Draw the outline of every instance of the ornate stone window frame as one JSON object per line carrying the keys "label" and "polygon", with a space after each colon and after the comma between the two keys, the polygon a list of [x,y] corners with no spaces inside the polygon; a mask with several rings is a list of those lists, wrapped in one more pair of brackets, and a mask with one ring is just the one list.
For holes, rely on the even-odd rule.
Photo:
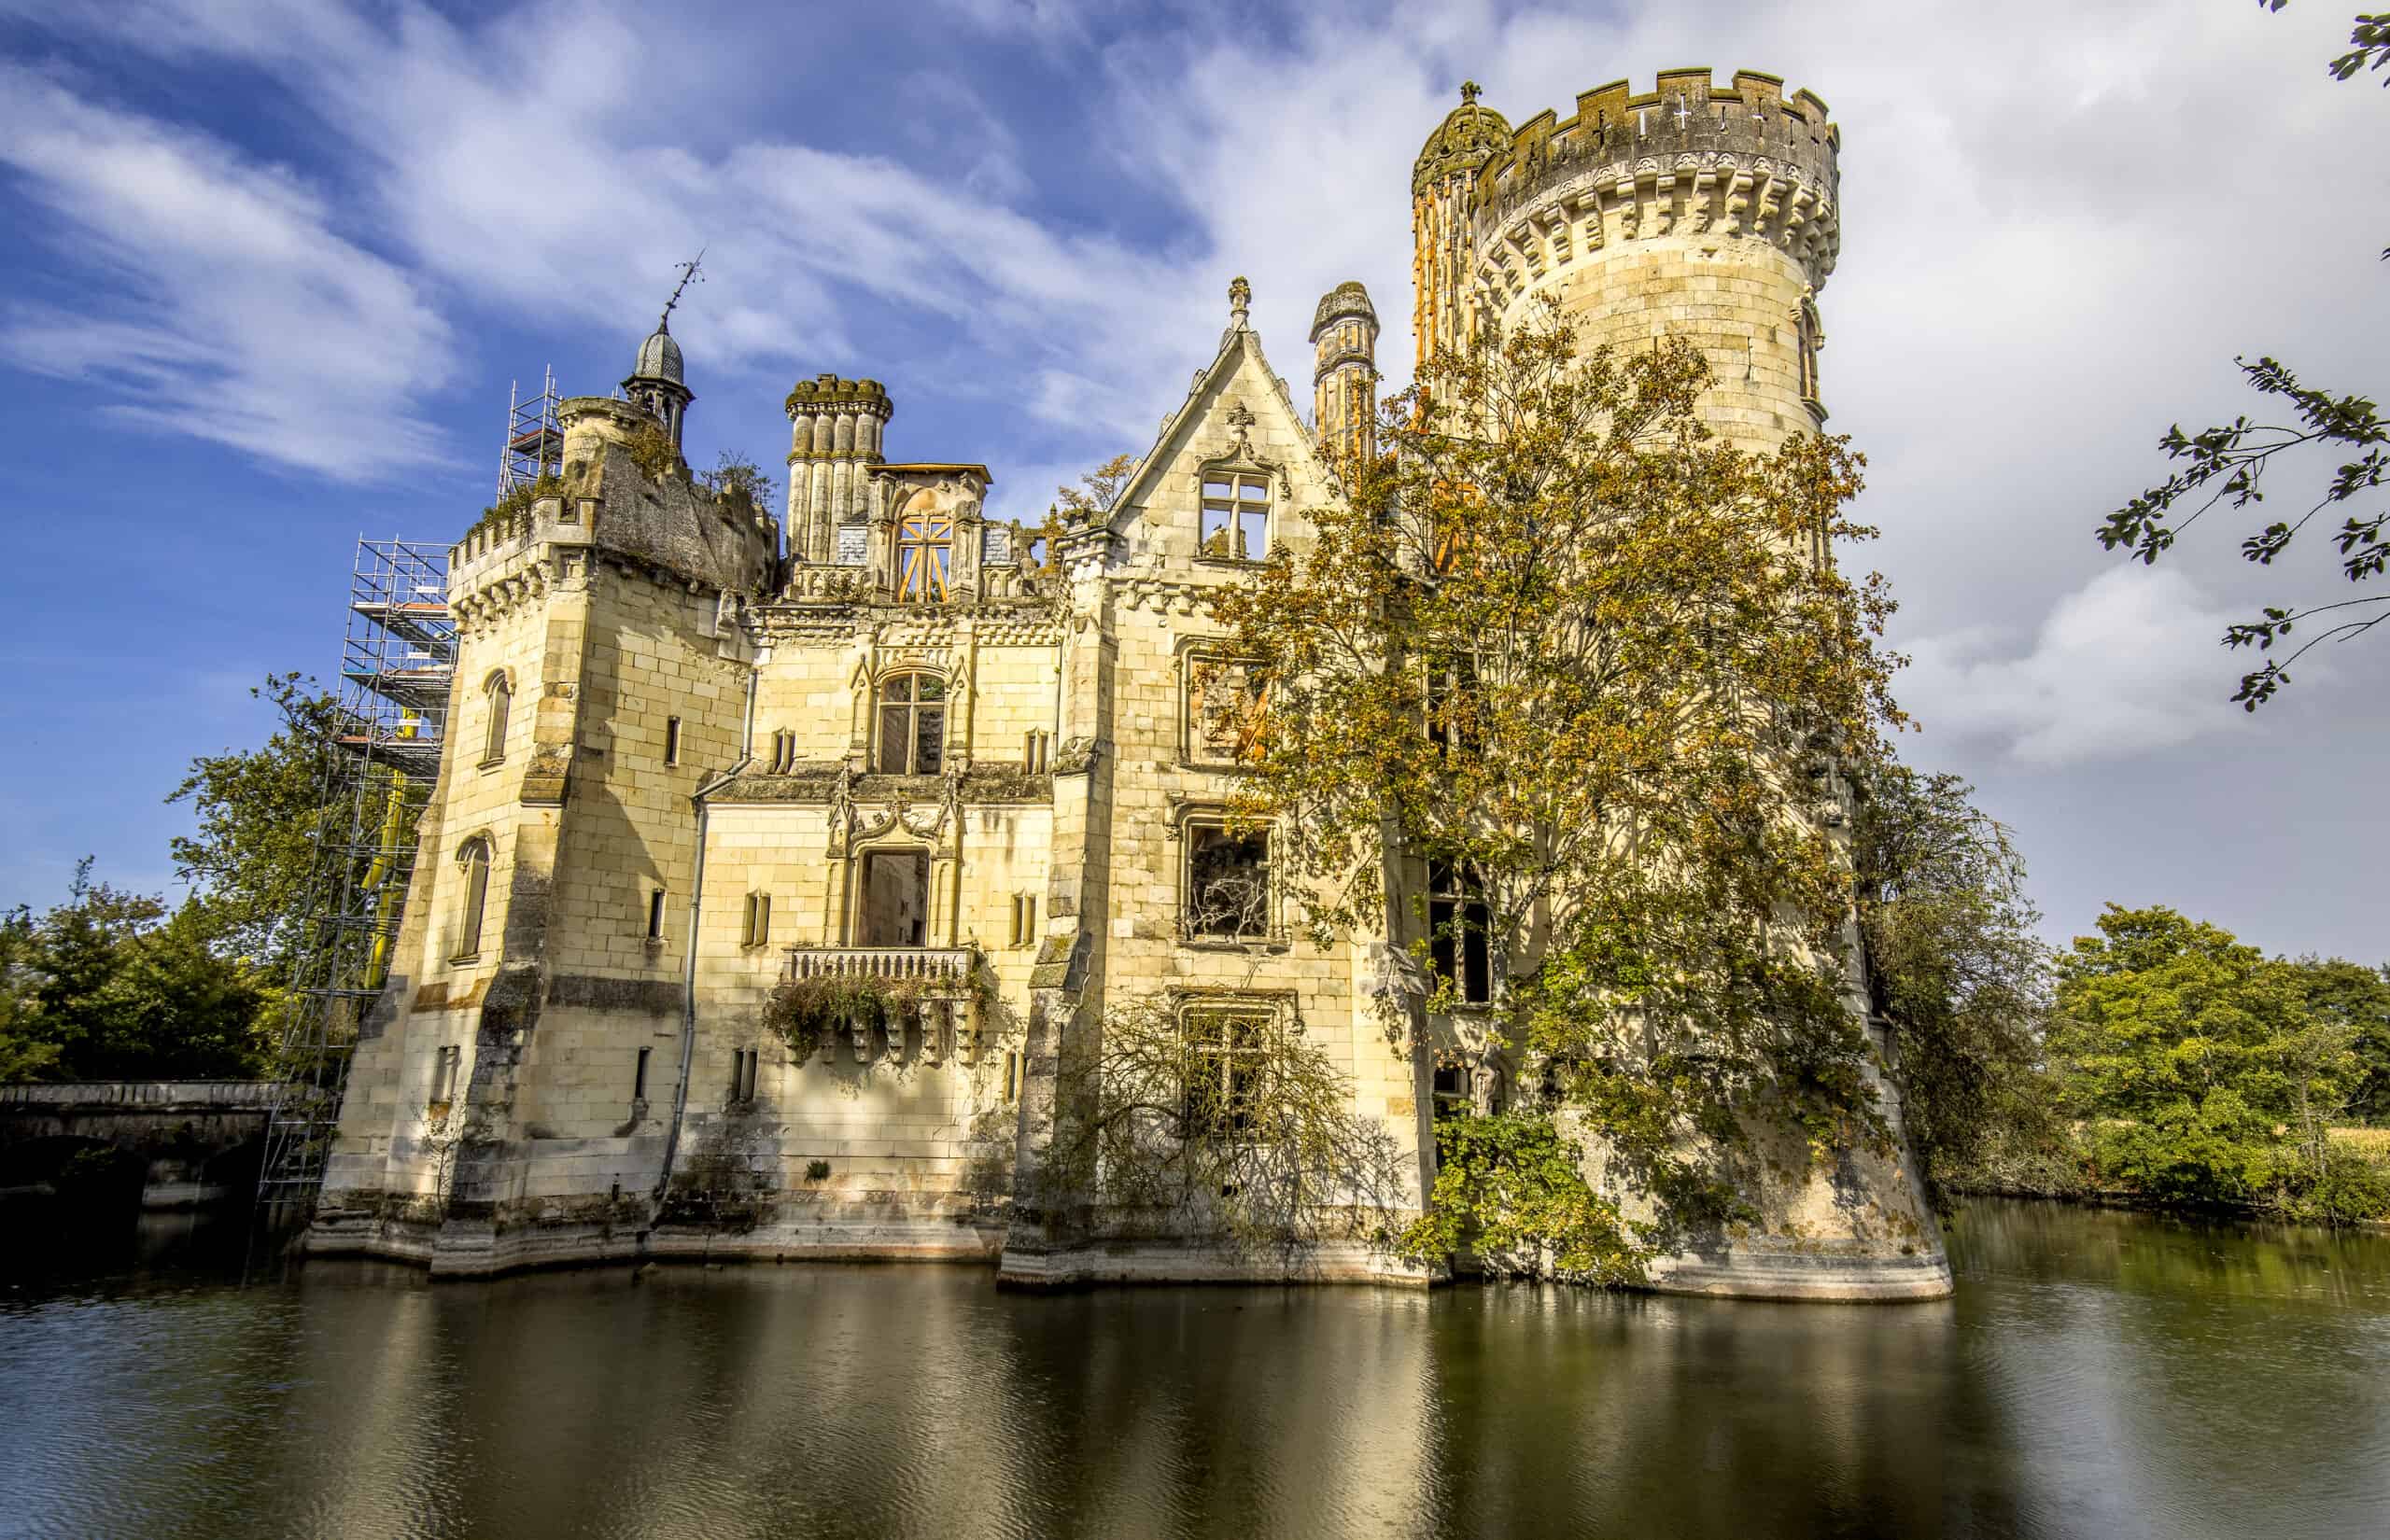
{"label": "ornate stone window frame", "polygon": [[[1165,818],[1165,835],[1179,845],[1174,926],[1180,947],[1240,951],[1254,949],[1285,950],[1288,934],[1282,921],[1283,895],[1277,862],[1278,830],[1266,822],[1244,835],[1230,835],[1237,821],[1223,804],[1216,801],[1174,803]],[[1256,833],[1264,841],[1262,867],[1265,888],[1260,897],[1260,927],[1257,930],[1216,931],[1199,928],[1194,911],[1197,877],[1195,863],[1208,833],[1226,837],[1247,837]]]}
{"label": "ornate stone window frame", "polygon": [[[950,750],[956,714],[961,705],[957,671],[910,660],[891,660],[872,675],[869,683],[869,711],[865,728],[868,735],[866,763],[874,775],[933,776],[943,774],[952,758]],[[903,766],[893,766],[886,758],[885,727],[889,709],[904,709],[909,727]],[[939,717],[936,737],[937,766],[925,770],[919,766],[922,745],[920,720],[925,707],[934,707]],[[918,684],[908,686],[908,699],[902,702],[889,700],[888,692],[897,679],[935,679],[939,694],[935,702],[922,701]]]}
{"label": "ornate stone window frame", "polygon": [[[1256,418],[1240,401],[1230,411],[1228,417],[1238,436],[1232,452],[1200,461],[1193,474],[1192,488],[1197,512],[1194,534],[1197,561],[1242,569],[1266,561],[1271,547],[1282,537],[1284,514],[1292,496],[1292,482],[1285,465],[1255,454],[1249,441],[1249,429]],[[1246,506],[1244,491],[1257,484],[1266,494],[1260,504],[1263,527],[1260,551],[1239,554],[1234,548],[1244,543],[1243,525]],[[1206,552],[1205,518],[1216,506],[1228,512],[1230,551],[1225,554]],[[1226,497],[1213,496],[1210,489],[1216,484],[1229,488]]]}
{"label": "ornate stone window frame", "polygon": [[[1204,668],[1253,668],[1259,661],[1235,653],[1220,639],[1209,637],[1184,637],[1178,643],[1179,707],[1179,761],[1186,767],[1220,772],[1233,772],[1241,768],[1233,753],[1222,757],[1205,744],[1198,724],[1199,677]],[[1266,687],[1262,698],[1266,709]]]}

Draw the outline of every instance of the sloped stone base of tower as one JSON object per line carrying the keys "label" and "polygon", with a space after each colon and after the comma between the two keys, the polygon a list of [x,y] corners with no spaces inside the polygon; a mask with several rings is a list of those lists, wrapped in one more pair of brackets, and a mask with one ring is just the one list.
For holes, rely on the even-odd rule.
{"label": "sloped stone base of tower", "polygon": [[[1768,1300],[1879,1303],[1940,1299],[1953,1293],[1953,1277],[1937,1220],[1927,1203],[1900,1126],[1897,1099],[1887,1095],[1884,1108],[1892,1126],[1894,1154],[1847,1148],[1824,1162],[1812,1161],[1806,1141],[1792,1128],[1760,1129],[1738,1155],[1742,1192],[1758,1217],[1696,1237],[1647,1266],[1648,1287],[1660,1293]],[[1651,1210],[1629,1196],[1621,1204],[1630,1217],[1649,1218]]]}
{"label": "sloped stone base of tower", "polygon": [[1005,1241],[996,1277],[1000,1287],[1028,1291],[1068,1289],[1113,1284],[1360,1284],[1423,1288],[1440,1280],[1427,1270],[1359,1240],[1339,1239],[1286,1251],[1238,1248],[1205,1239],[1146,1235],[1098,1237],[1055,1241],[1017,1225]]}

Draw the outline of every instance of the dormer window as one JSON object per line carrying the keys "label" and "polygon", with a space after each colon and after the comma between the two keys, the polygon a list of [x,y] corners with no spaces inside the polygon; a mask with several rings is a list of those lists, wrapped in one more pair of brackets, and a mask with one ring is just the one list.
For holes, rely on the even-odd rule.
{"label": "dormer window", "polygon": [[1202,483],[1199,554],[1207,558],[1258,562],[1268,555],[1271,503],[1270,481],[1266,475],[1206,471]]}
{"label": "dormer window", "polygon": [[898,599],[908,602],[941,603],[946,600],[951,572],[955,522],[951,511],[927,511],[902,515],[897,532]]}

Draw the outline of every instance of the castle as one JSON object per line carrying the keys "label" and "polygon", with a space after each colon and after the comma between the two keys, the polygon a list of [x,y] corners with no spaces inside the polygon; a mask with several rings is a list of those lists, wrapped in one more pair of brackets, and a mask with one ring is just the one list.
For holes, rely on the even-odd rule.
{"label": "castle", "polygon": [[[893,399],[879,381],[821,376],[792,391],[785,521],[658,467],[640,445],[678,441],[694,396],[668,323],[644,341],[620,395],[564,401],[559,483],[476,525],[452,552],[447,595],[459,629],[446,759],[428,810],[389,984],[362,1025],[309,1249],[414,1258],[446,1275],[630,1254],[993,1259],[1007,1282],[1245,1276],[1258,1263],[1191,1240],[1109,1236],[1010,1198],[1038,1179],[1061,1055],[1113,1004],[1158,1000],[1188,1016],[1299,1027],[1348,1077],[1354,1114],[1382,1123],[1420,1182],[1440,1106],[1499,1104],[1509,1067],[1453,1019],[1432,1023],[1440,1043],[1394,1048],[1371,1015],[1384,939],[1357,934],[1319,951],[1290,922],[1296,901],[1270,878],[1271,839],[1226,818],[1234,749],[1197,697],[1233,668],[1205,599],[1339,494],[1325,451],[1368,441],[1380,319],[1360,284],[1340,284],[1317,306],[1310,418],[1265,356],[1240,278],[1218,343],[1109,508],[1062,526],[1049,553],[988,513],[985,465],[886,457]],[[1838,252],[1837,133],[1819,99],[1761,74],[1678,70],[1640,95],[1621,81],[1513,128],[1466,88],[1413,169],[1414,336],[1422,355],[1552,294],[1596,343],[1689,336],[1716,369],[1704,410],[1730,441],[1761,451],[1820,426],[1817,297]],[[1762,1197],[1764,1227],[1653,1267],[1661,1288],[1843,1300],[1947,1294],[1950,1273],[1908,1163],[1858,1153]],[[918,1011],[841,1031],[800,1061],[759,1022],[766,996],[790,977],[901,983]],[[1305,1257],[1304,1277],[1418,1281],[1416,1269],[1355,1243]],[[674,1204],[706,1169],[732,1169],[744,1205],[731,1228]],[[1224,883],[1264,895],[1258,903],[1214,904]]]}

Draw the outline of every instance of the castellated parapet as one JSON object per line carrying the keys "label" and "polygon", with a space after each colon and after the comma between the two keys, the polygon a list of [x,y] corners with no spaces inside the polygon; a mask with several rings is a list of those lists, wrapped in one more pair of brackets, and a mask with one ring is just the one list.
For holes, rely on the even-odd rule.
{"label": "castellated parapet", "polygon": [[882,448],[885,427],[895,408],[879,381],[866,378],[851,380],[826,373],[796,385],[783,403],[792,424],[787,524],[795,560],[822,565],[833,561],[836,527],[864,523],[868,515],[869,469],[886,463]]}
{"label": "castellated parapet", "polygon": [[1514,325],[1545,295],[1557,299],[1590,345],[1647,346],[1662,333],[1690,340],[1708,354],[1718,384],[1704,406],[1713,427],[1742,446],[1764,450],[1822,423],[1815,357],[1823,339],[1813,301],[1834,268],[1839,248],[1838,133],[1822,101],[1806,90],[1787,97],[1778,77],[1744,70],[1718,88],[1707,68],[1661,72],[1654,91],[1638,95],[1622,80],[1580,95],[1575,115],[1564,122],[1548,109],[1501,135],[1499,116],[1468,99],[1427,141],[1413,176],[1419,356],[1456,344],[1483,320]]}

